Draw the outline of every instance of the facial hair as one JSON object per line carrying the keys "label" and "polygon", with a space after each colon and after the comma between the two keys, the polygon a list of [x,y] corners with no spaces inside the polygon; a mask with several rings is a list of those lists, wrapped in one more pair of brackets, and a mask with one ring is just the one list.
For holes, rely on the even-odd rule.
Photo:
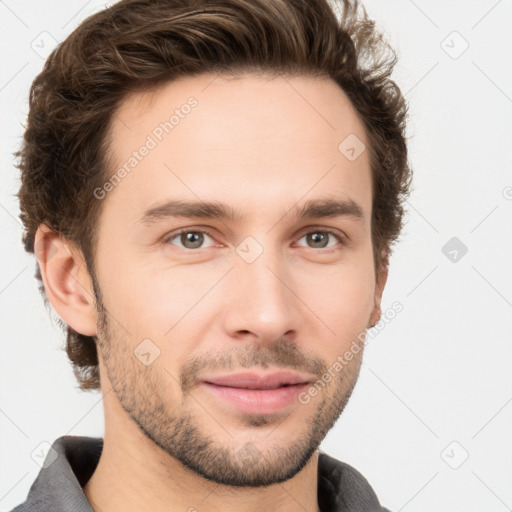
{"label": "facial hair", "polygon": [[[261,487],[288,481],[303,469],[342,413],[351,395],[359,374],[362,352],[343,368],[317,396],[310,398],[313,409],[306,420],[296,426],[301,435],[287,443],[272,443],[269,436],[263,443],[232,440],[226,444],[208,431],[185,403],[194,404],[194,387],[198,373],[205,370],[234,370],[241,368],[267,367],[293,369],[318,376],[319,382],[329,366],[321,359],[314,356],[306,357],[291,340],[282,338],[272,345],[239,345],[224,354],[204,354],[187,359],[176,378],[159,360],[146,367],[135,357],[133,340],[121,327],[113,329],[101,297],[101,290],[93,276],[98,314],[98,329],[97,346],[109,380],[122,408],[145,436],[167,454],[195,473],[212,482],[233,487]],[[276,425],[272,432],[286,419],[279,414],[242,414],[239,426],[261,429],[272,424]],[[169,385],[181,388],[181,403],[169,403]],[[177,340],[166,340],[166,344],[172,344]]]}

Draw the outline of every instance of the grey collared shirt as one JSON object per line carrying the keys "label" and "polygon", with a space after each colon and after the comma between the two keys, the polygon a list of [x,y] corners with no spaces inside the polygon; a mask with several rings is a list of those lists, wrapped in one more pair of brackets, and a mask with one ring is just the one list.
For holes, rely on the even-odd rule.
{"label": "grey collared shirt", "polygon": [[[103,446],[103,439],[78,436],[62,436],[54,442],[36,479],[30,488],[26,501],[15,508],[10,512],[94,512],[82,489],[94,472],[99,460]],[[320,451],[318,467],[318,502],[321,512],[390,512],[381,507],[376,495],[365,478],[354,468]]]}

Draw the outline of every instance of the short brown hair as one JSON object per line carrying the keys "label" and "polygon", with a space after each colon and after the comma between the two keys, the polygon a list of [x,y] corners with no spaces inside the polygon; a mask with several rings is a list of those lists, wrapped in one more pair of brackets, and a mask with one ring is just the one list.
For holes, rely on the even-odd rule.
{"label": "short brown hair", "polygon": [[[110,175],[106,157],[109,141],[109,130],[116,108],[132,92],[152,90],[179,77],[207,72],[234,74],[255,71],[277,75],[310,75],[333,79],[348,96],[367,129],[373,181],[372,236],[376,270],[388,261],[380,255],[397,239],[402,226],[403,205],[410,183],[411,171],[408,165],[405,132],[407,105],[399,89],[390,78],[397,56],[356,1],[338,0],[336,13],[325,0],[123,0],[87,18],[48,58],[41,73],[33,81],[30,92],[28,121],[20,150],[15,153],[21,173],[20,216],[25,228],[23,239],[26,251],[34,252],[34,237],[39,224],[44,223],[82,249],[89,273],[94,277],[94,248],[101,203],[92,192]],[[100,386],[95,338],[82,335],[66,325],[67,333],[66,349],[81,389],[96,389]],[[35,276],[41,281],[39,266]],[[43,284],[39,286],[46,301]]]}

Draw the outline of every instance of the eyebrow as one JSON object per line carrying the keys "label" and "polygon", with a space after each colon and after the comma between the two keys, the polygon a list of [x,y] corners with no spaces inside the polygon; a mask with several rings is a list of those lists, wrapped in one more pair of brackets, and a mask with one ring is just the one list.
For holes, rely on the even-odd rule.
{"label": "eyebrow", "polygon": [[[148,225],[169,218],[203,218],[236,221],[243,219],[244,215],[239,211],[224,203],[216,201],[195,201],[171,200],[150,208],[144,213],[139,222]],[[300,207],[294,206],[286,215],[290,214],[298,219],[329,218],[344,216],[349,216],[362,221],[365,217],[362,207],[351,199],[344,200],[336,199],[317,199],[307,201]]]}

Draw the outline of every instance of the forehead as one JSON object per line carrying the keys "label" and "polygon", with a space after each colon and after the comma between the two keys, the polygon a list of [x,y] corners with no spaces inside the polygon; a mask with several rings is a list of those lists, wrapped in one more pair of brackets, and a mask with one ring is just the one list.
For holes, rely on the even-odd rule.
{"label": "forehead", "polygon": [[291,205],[302,198],[309,199],[316,194],[352,198],[355,194],[364,209],[371,209],[371,180],[367,139],[363,124],[346,95],[336,83],[329,79],[301,76],[290,77],[249,74],[236,77],[205,74],[192,77],[183,77],[149,92],[134,93],[125,99],[113,117],[111,127],[111,174],[124,168],[123,177],[108,196],[108,202],[130,205],[128,214],[135,213],[170,196],[194,199],[229,199],[240,207],[261,206],[288,197]]}

